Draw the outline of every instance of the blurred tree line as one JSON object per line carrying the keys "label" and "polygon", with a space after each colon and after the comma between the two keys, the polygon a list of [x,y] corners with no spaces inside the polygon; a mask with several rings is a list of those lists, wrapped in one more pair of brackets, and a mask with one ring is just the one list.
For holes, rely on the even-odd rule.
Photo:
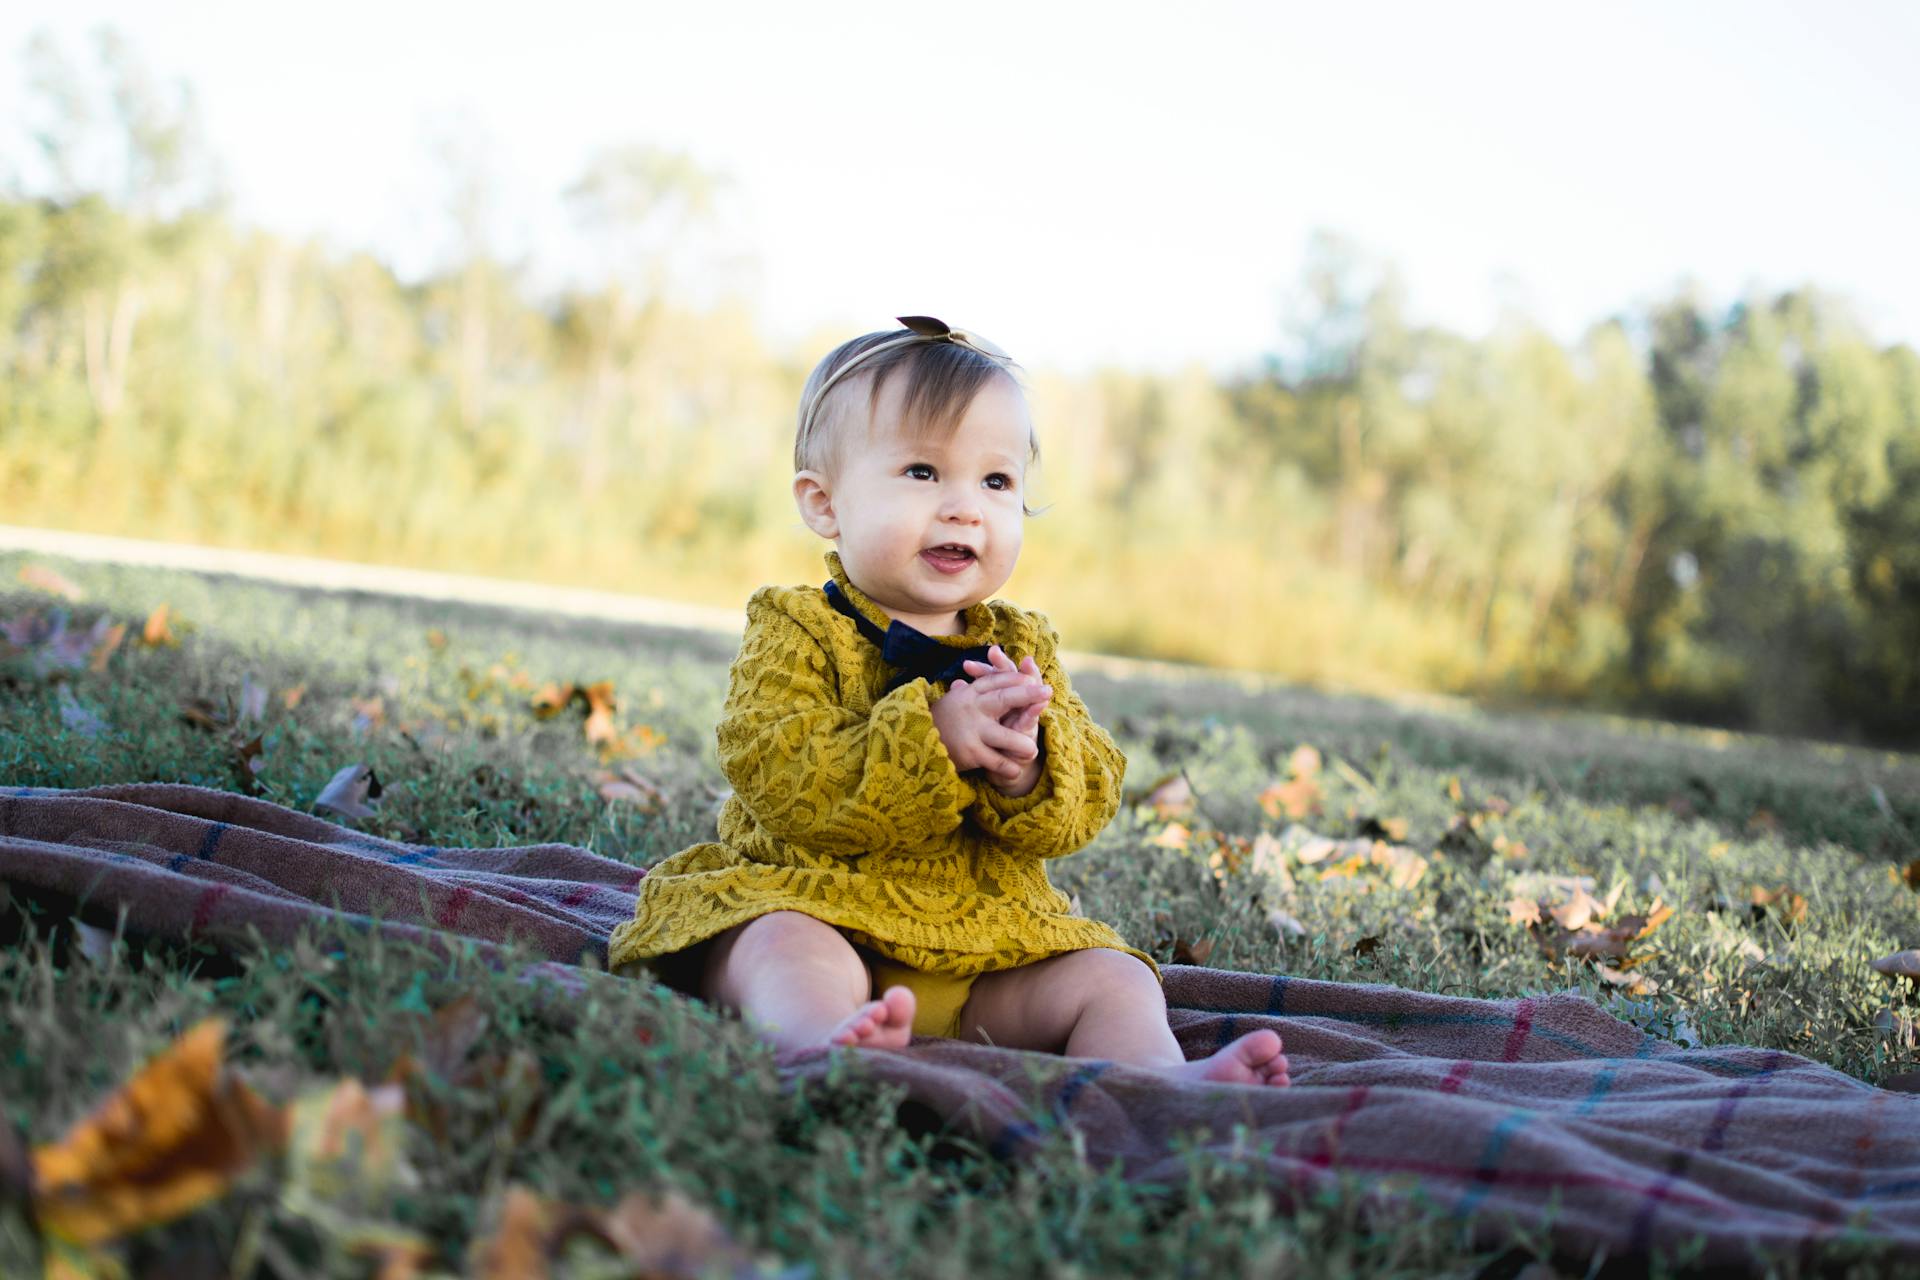
{"label": "blurred tree line", "polygon": [[[1008,594],[1052,615],[1072,645],[1259,669],[1339,687],[1429,689],[1605,706],[1771,731],[1916,744],[1920,730],[1920,355],[1875,344],[1836,299],[1799,290],[1718,309],[1685,290],[1645,312],[1597,324],[1570,348],[1516,315],[1479,341],[1409,323],[1395,276],[1331,236],[1311,245],[1284,354],[1224,383],[1203,371],[1030,376],[1046,457],[1038,495],[1048,504]],[[159,84],[116,37],[104,32],[81,63],[42,38],[29,47],[31,162],[0,200],[0,520],[540,578],[737,604],[758,583],[819,578],[819,548],[799,526],[786,495],[794,405],[808,366],[844,333],[774,351],[739,303],[688,304],[673,275],[674,247],[710,214],[721,180],[682,154],[638,145],[601,154],[566,195],[606,274],[544,297],[488,239],[490,187],[471,145],[444,153],[449,261],[415,282],[367,254],[337,255],[240,225],[228,214],[188,91]]]}

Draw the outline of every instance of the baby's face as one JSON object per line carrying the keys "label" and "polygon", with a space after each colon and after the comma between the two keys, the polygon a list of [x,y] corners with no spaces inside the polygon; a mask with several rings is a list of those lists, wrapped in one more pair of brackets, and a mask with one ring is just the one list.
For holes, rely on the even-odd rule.
{"label": "baby's face", "polygon": [[950,438],[916,440],[902,432],[900,414],[904,378],[888,381],[866,439],[849,439],[842,462],[828,484],[837,546],[848,578],[892,616],[928,634],[958,634],[960,611],[993,595],[1011,576],[1022,543],[1026,469],[1033,427],[1024,394],[1008,377],[994,377],[980,390]]}

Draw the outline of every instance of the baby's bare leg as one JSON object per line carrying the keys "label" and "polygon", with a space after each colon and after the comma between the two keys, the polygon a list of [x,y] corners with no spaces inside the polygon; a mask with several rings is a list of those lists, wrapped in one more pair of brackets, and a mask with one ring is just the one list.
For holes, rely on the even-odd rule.
{"label": "baby's bare leg", "polygon": [[1147,1066],[1189,1079],[1282,1086],[1290,1081],[1278,1034],[1264,1029],[1241,1037],[1206,1059],[1187,1062],[1169,1026],[1161,986],[1144,963],[1121,951],[1095,947],[976,978],[960,1018],[960,1037],[973,1040],[987,1039],[998,1045]]}
{"label": "baby's bare leg", "polygon": [[871,999],[871,978],[866,964],[836,928],[797,912],[780,910],[728,930],[715,939],[706,958],[701,990],[704,999],[736,1010],[780,1050],[810,1049],[833,1043],[871,1047],[902,1047],[910,1037],[915,1004],[910,992],[895,986],[877,1000]]}

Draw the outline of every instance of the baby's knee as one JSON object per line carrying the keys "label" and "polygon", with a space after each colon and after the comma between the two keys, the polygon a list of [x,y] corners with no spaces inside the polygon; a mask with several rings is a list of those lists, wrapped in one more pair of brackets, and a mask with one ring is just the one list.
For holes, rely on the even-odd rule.
{"label": "baby's knee", "polygon": [[1116,949],[1097,947],[1074,952],[1063,958],[1071,963],[1075,979],[1094,996],[1111,993],[1124,993],[1150,998],[1159,998],[1161,991],[1159,981],[1151,968],[1137,957]]}
{"label": "baby's knee", "polygon": [[708,975],[707,987],[723,994],[751,976],[777,966],[787,971],[809,971],[819,983],[843,986],[859,1000],[867,999],[871,981],[866,965],[849,941],[834,927],[797,911],[779,911],[766,914],[731,930],[718,941]]}

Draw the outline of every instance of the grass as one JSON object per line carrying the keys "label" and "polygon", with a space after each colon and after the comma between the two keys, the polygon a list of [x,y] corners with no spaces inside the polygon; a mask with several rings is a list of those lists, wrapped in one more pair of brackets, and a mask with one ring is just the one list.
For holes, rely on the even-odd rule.
{"label": "grass", "polygon": [[[1184,771],[1197,799],[1187,848],[1169,847],[1166,820],[1137,805],[1055,872],[1061,887],[1160,959],[1210,946],[1210,965],[1495,997],[1577,988],[1664,1036],[1785,1048],[1872,1081],[1920,1067],[1914,1049],[1873,1024],[1901,999],[1867,962],[1920,941],[1920,901],[1901,873],[1920,853],[1920,760],[1593,717],[1539,716],[1316,694],[1203,676],[1119,679],[1086,674],[1075,685],[1126,750],[1135,787]],[[380,1206],[390,1221],[428,1234],[454,1271],[510,1181],[580,1204],[606,1204],[630,1188],[681,1187],[738,1239],[806,1275],[1511,1275],[1545,1243],[1525,1240],[1494,1256],[1471,1248],[1438,1216],[1381,1224],[1358,1185],[1278,1219],[1255,1171],[1192,1158],[1184,1186],[1143,1190],[1091,1168],[1064,1132],[1030,1161],[1012,1167],[898,1117],[894,1098],[849,1070],[812,1089],[782,1089],[767,1051],[735,1022],[639,983],[597,983],[568,1026],[541,1015],[528,989],[479,964],[446,962],[367,938],[313,938],[300,951],[234,955],[122,941],[103,962],[75,947],[65,905],[15,896],[0,973],[8,1040],[0,1059],[0,1104],[33,1140],[48,1140],[202,1014],[231,1019],[230,1056],[275,1096],[345,1073],[375,1079],[430,1034],[428,1012],[475,991],[492,1016],[476,1054],[521,1065],[523,1088],[448,1087],[446,1140],[414,1144],[419,1184]],[[227,716],[249,682],[269,691],[258,782],[266,798],[305,809],[340,766],[364,760],[386,785],[373,832],[443,845],[568,841],[642,866],[709,835],[719,796],[712,735],[733,644],[724,638],[45,560],[86,593],[74,604],[18,586],[23,557],[0,554],[0,621],[64,608],[75,626],[105,614],[133,625],[167,602],[178,645],[124,644],[104,666],[55,684],[22,658],[0,659],[0,784],[72,787],[140,779],[236,786],[233,739],[183,721],[183,704]],[[1408,889],[1371,877],[1301,878],[1289,908],[1308,932],[1288,939],[1269,923],[1274,886],[1208,863],[1208,852],[1288,825],[1259,802],[1301,743],[1326,757],[1316,830],[1336,837],[1399,821],[1432,867]],[[131,1264],[176,1274],[189,1256],[249,1262],[259,1274],[371,1275],[344,1239],[289,1211],[262,1183],[130,1243]],[[1620,883],[1619,911],[1674,906],[1640,969],[1656,989],[1629,995],[1588,966],[1552,960],[1506,912],[1515,874],[1590,875],[1599,894]],[[631,763],[667,795],[659,813],[601,800],[577,713],[539,721],[528,706],[540,685],[612,680],[624,732],[645,724],[660,744]],[[20,1223],[0,1217],[0,1275],[29,1266]],[[563,1274],[611,1274],[584,1249]],[[105,728],[76,730],[68,697]]]}

